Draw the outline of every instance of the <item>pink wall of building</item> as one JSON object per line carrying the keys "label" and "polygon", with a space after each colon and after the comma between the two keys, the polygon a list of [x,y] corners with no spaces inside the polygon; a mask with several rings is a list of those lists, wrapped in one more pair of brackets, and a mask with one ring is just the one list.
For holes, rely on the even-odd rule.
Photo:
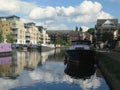
{"label": "pink wall of building", "polygon": [[11,52],[12,51],[11,44],[7,43],[0,43],[0,53],[5,52]]}

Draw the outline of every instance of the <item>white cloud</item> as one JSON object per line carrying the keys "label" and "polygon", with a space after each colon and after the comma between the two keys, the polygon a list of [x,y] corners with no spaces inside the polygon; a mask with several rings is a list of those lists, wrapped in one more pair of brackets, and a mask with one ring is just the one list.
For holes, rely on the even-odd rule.
{"label": "white cloud", "polygon": [[92,16],[86,14],[86,15],[77,16],[77,17],[72,19],[72,21],[77,22],[85,23],[94,21],[91,19],[93,19]]}
{"label": "white cloud", "polygon": [[42,8],[38,7],[33,9],[29,15],[30,18],[34,19],[38,19],[51,18],[52,16],[52,18],[56,16],[56,13],[55,8],[49,6],[45,8]]}
{"label": "white cloud", "polygon": [[86,26],[81,26],[81,27],[84,33],[85,32],[90,28]]}
{"label": "white cloud", "polygon": [[102,6],[99,2],[95,2],[84,0],[86,1],[84,1],[80,4],[78,6],[72,7],[74,6],[65,7],[61,6],[63,7],[39,7],[35,8],[31,11],[29,15],[31,17],[29,18],[36,19],[44,19],[46,20],[51,19],[61,23],[66,21],[67,22],[85,23],[88,23],[93,22],[98,18],[111,18],[112,16],[108,13],[107,13],[102,10]]}
{"label": "white cloud", "polygon": [[70,6],[66,8],[64,7],[56,7],[56,11],[58,16],[66,16],[64,17],[70,16],[75,12],[75,8],[71,6]]}
{"label": "white cloud", "polygon": [[33,3],[29,3],[24,1],[18,0],[0,0],[0,12],[5,13],[13,14],[20,13],[29,13],[31,10],[32,9],[37,6],[38,5],[36,5]]}
{"label": "white cloud", "polygon": [[99,12],[102,8],[102,5],[100,3],[96,2],[89,1],[85,0],[86,1],[83,1],[80,5],[76,7],[76,13],[79,12],[81,14],[95,14]]}
{"label": "white cloud", "polygon": [[103,11],[102,11],[98,13],[96,17],[98,18],[96,19],[110,19],[114,18],[114,17],[110,15],[110,14]]}

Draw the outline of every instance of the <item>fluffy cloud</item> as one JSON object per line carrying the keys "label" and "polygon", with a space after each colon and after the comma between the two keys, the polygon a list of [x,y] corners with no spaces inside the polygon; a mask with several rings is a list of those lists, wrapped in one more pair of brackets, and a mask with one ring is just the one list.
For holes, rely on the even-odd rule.
{"label": "fluffy cloud", "polygon": [[76,11],[77,9],[76,13],[79,12],[79,13],[84,15],[85,14],[90,14],[88,15],[93,14],[95,14],[99,12],[102,8],[102,5],[101,4],[97,2],[88,1],[84,0],[86,1],[83,1],[80,5],[76,7]]}
{"label": "fluffy cloud", "polygon": [[51,6],[47,7],[39,7],[35,8],[30,12],[29,17],[33,19],[47,19],[45,20],[50,19],[55,20],[59,22],[61,21],[64,22],[62,21],[70,22],[83,23],[87,23],[94,22],[96,19],[101,18],[113,18],[113,16],[112,16],[108,13],[103,11],[102,9],[102,5],[98,2],[94,2],[85,0],[86,1],[84,1],[80,4],[78,6],[72,7],[74,6],[65,7],[61,6],[63,7],[49,7]]}
{"label": "fluffy cloud", "polygon": [[89,28],[85,26],[81,26],[81,27],[83,31],[84,32],[88,30]]}
{"label": "fluffy cloud", "polygon": [[37,5],[33,3],[30,3],[19,0],[0,0],[0,12],[2,13],[11,14],[22,13],[20,14],[25,13],[29,13],[31,10],[32,9],[36,7],[37,7]]}
{"label": "fluffy cloud", "polygon": [[33,19],[41,19],[55,17],[56,15],[56,13],[55,8],[51,7],[47,6],[49,7],[42,8],[38,7],[33,9],[31,12],[29,16]]}
{"label": "fluffy cloud", "polygon": [[103,11],[99,12],[96,16],[97,19],[107,19],[105,18],[109,19],[114,18],[114,17],[110,15],[110,14]]}

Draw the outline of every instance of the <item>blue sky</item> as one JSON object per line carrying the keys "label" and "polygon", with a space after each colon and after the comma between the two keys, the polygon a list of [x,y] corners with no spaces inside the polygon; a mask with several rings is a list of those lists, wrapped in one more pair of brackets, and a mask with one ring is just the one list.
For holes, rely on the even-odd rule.
{"label": "blue sky", "polygon": [[120,20],[120,14],[119,16],[120,10],[120,0],[0,0],[0,16],[6,16],[15,14],[16,15],[20,17],[21,17],[21,22],[34,22],[38,25],[44,26],[45,27],[49,29],[47,30],[59,30],[63,29],[65,30],[70,29],[74,29],[76,26],[81,27],[85,29],[89,28],[94,27],[95,24],[97,19],[105,19],[118,18],[116,19]]}

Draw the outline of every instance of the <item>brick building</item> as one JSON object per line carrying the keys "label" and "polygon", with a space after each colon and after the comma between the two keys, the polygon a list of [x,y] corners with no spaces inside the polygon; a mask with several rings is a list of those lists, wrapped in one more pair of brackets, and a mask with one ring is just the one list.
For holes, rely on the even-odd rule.
{"label": "brick building", "polygon": [[61,38],[63,40],[67,42],[70,42],[74,40],[80,39],[84,40],[85,39],[91,40],[92,42],[92,36],[91,35],[87,33],[83,33],[79,31],[75,30],[48,30],[47,32],[50,38],[51,43],[55,43],[57,39]]}

